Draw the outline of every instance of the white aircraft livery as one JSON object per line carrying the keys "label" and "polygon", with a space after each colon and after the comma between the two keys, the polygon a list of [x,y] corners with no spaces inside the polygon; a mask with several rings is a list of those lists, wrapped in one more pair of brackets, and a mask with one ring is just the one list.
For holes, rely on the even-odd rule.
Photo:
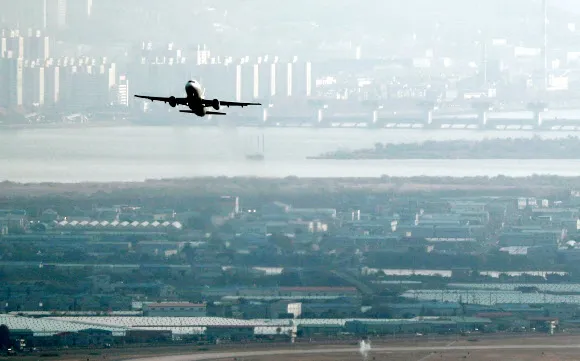
{"label": "white aircraft livery", "polygon": [[[262,105],[259,103],[233,102],[229,101],[221,101],[217,99],[210,100],[204,98],[205,90],[197,80],[191,80],[186,83],[185,87],[186,97],[181,98],[177,98],[173,96],[167,97],[155,97],[151,96],[135,95],[135,97],[155,101],[161,101],[167,103],[172,107],[180,105],[189,107],[189,110],[179,110],[183,113],[191,113],[201,117],[212,114],[215,115],[224,115],[227,113],[219,112],[221,106],[227,106],[225,107],[236,106],[243,107],[251,105]],[[215,111],[208,110],[206,109],[212,107]]]}

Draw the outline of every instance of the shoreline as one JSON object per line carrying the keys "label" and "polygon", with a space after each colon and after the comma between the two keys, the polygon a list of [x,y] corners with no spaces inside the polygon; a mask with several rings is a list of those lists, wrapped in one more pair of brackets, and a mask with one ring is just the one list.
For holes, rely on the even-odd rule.
{"label": "shoreline", "polygon": [[0,189],[4,194],[3,198],[23,196],[29,198],[51,195],[68,197],[81,195],[86,196],[94,195],[111,196],[120,192],[148,192],[150,196],[165,195],[187,194],[193,196],[210,196],[227,194],[248,195],[264,193],[264,189],[272,188],[271,194],[293,194],[320,193],[322,189],[327,194],[346,192],[394,193],[469,192],[491,192],[511,194],[519,193],[524,194],[550,194],[556,192],[568,192],[572,189],[580,189],[580,176],[573,177],[557,176],[507,177],[503,176],[491,177],[381,177],[370,178],[362,177],[340,178],[303,178],[295,177],[273,178],[245,177],[208,177],[152,179],[140,182],[86,182],[72,183],[50,182],[27,183],[0,181]]}
{"label": "shoreline", "polygon": [[314,156],[306,156],[308,160],[392,160],[575,160],[580,159],[580,138],[571,136],[553,139],[536,136],[530,138],[503,138],[485,139],[476,141],[470,140],[460,140],[428,141],[408,143],[391,144],[375,143],[374,148],[367,148],[351,150],[339,150],[328,152]]}
{"label": "shoreline", "polygon": [[522,160],[563,160],[580,160],[580,153],[576,156],[564,157],[554,157],[552,156],[543,158],[537,157],[524,158],[512,157],[497,157],[493,158],[489,157],[472,158],[460,157],[434,157],[430,158],[410,157],[360,157],[344,158],[320,156],[308,156],[304,159],[311,160],[318,160],[341,161],[379,161],[398,160],[421,161],[428,161],[447,160],[451,161],[456,160],[460,161],[493,160],[509,160],[513,161]]}
{"label": "shoreline", "polygon": [[98,122],[76,123],[56,123],[34,124],[0,124],[0,130],[25,130],[48,129],[87,128],[96,128],[100,127],[102,128],[121,127],[132,126],[137,125],[127,121],[116,122],[108,121],[106,122]]}
{"label": "shoreline", "polygon": [[[144,122],[124,120],[114,121],[91,121],[84,123],[46,123],[24,124],[14,124],[0,123],[0,130],[35,130],[58,129],[101,128],[130,127],[202,127],[217,128],[221,126],[219,122],[217,123],[200,122],[193,119],[190,121]],[[331,126],[320,128],[313,124],[309,126],[298,126],[297,124],[286,126],[268,125],[264,125],[256,123],[232,123],[237,128],[278,129],[284,129],[289,128],[293,129],[330,130],[338,129],[343,130],[355,130],[376,131],[401,132],[411,131],[418,132],[425,131],[425,129],[403,128],[354,128],[335,126]],[[531,133],[554,134],[579,134],[580,130],[560,129],[541,129],[533,130],[519,129],[515,130],[509,129],[482,129],[460,128],[455,129],[433,128],[429,128],[428,131],[439,132],[446,132],[459,133],[463,132],[470,133],[476,132],[487,133],[491,132],[500,134],[502,133],[519,132],[527,134]],[[317,159],[331,159],[329,158],[319,158],[323,156],[319,155]],[[392,159],[407,159],[405,158],[389,158]],[[386,158],[375,158],[378,159],[388,159]],[[365,159],[374,159],[372,158],[362,158]],[[564,136],[555,136],[561,138]]]}

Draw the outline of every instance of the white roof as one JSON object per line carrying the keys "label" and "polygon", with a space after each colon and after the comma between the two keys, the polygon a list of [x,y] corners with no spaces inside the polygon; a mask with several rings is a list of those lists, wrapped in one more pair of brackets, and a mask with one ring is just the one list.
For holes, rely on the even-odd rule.
{"label": "white roof", "polygon": [[116,327],[109,327],[101,325],[95,325],[78,322],[73,322],[48,318],[31,318],[16,316],[4,315],[0,315],[0,324],[4,324],[8,326],[9,329],[28,329],[32,331],[35,336],[48,336],[64,332],[78,332],[78,331],[90,328],[97,328],[105,330],[112,331],[113,335],[120,336],[124,335],[127,328],[118,326]]}
{"label": "white roof", "polygon": [[110,222],[106,221],[98,221],[82,221],[81,222],[75,221],[67,222],[69,221],[55,221],[54,224],[55,227],[104,227],[106,228],[111,227],[131,227],[136,228],[140,227],[145,228],[154,228],[161,227],[178,229],[182,229],[183,225],[179,222],[170,222],[166,221],[162,223],[157,221],[151,222],[146,221],[142,222],[135,221],[131,222],[123,221],[124,222],[114,221]]}
{"label": "white roof", "polygon": [[264,335],[273,335],[277,334],[277,328],[280,328],[282,333],[286,333],[299,325],[315,324],[317,325],[322,324],[344,326],[347,321],[360,320],[366,319],[258,319],[246,320],[229,318],[211,317],[135,317],[111,316],[109,317],[52,317],[49,319],[89,324],[93,327],[121,327],[154,330],[171,330],[174,335],[201,334],[205,332],[206,327],[217,326],[254,326],[254,333]]}

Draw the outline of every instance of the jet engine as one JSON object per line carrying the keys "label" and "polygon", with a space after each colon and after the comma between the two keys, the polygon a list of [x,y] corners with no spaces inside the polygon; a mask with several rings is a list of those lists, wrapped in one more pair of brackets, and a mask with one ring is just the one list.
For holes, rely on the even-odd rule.
{"label": "jet engine", "polygon": [[177,101],[175,97],[173,96],[172,95],[169,99],[169,105],[172,107],[176,107],[177,103]]}
{"label": "jet engine", "polygon": [[220,101],[217,99],[213,99],[212,103],[212,107],[216,110],[219,110],[220,108]]}

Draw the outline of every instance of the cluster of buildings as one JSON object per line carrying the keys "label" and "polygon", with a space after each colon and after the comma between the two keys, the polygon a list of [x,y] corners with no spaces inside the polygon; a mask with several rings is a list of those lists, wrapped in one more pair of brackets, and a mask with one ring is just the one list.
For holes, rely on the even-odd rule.
{"label": "cluster of buildings", "polygon": [[87,112],[93,109],[98,109],[122,102],[127,103],[128,93],[128,86],[126,77],[117,75],[116,64],[104,58],[96,59],[87,57],[71,58],[67,57],[57,58],[51,56],[51,50],[55,44],[54,39],[46,35],[39,30],[35,31],[30,30],[24,34],[16,30],[3,30],[0,34],[0,83],[3,84],[0,99],[0,108],[13,111],[18,110],[26,114],[57,108]]}
{"label": "cluster of buildings", "polygon": [[182,210],[126,205],[116,205],[77,211],[73,214],[63,215],[52,209],[46,209],[40,214],[31,216],[24,210],[0,210],[0,230],[5,239],[51,240],[71,238],[102,240],[125,239],[130,236],[143,236],[142,241],[168,242],[179,250],[178,244],[207,240],[207,227],[213,227],[212,237],[228,242],[230,248],[240,252],[266,246],[271,235],[281,235],[292,239],[294,247],[317,245],[317,250],[328,251],[344,248],[348,252],[355,247],[367,252],[397,252],[420,248],[432,254],[459,254],[469,249],[486,249],[492,245],[506,254],[549,260],[556,264],[563,259],[572,262],[577,249],[576,239],[580,228],[580,198],[572,195],[566,201],[533,198],[489,197],[432,199],[428,198],[366,199],[353,206],[341,205],[336,208],[303,208],[277,201],[243,207],[238,196],[215,197],[210,214],[200,210]]}
{"label": "cluster of buildings", "polygon": [[[13,314],[6,322],[30,322],[29,317],[42,317],[45,321],[90,324],[93,329],[119,328],[119,337],[127,337],[127,326],[152,331],[150,339],[179,339],[185,337],[244,339],[259,337],[336,337],[343,334],[444,333],[487,331],[544,330],[548,332],[577,327],[580,317],[575,273],[561,271],[563,266],[577,263],[580,202],[577,193],[558,199],[504,196],[476,197],[402,197],[362,196],[355,200],[342,199],[335,207],[297,207],[278,201],[259,204],[232,196],[217,197],[198,209],[121,205],[75,209],[64,216],[49,208],[32,215],[25,210],[12,209],[0,210],[1,267],[7,272],[15,272],[26,281],[12,277],[0,287],[0,303],[4,312]],[[49,278],[74,276],[74,281],[49,286],[33,280],[44,274]],[[59,329],[50,334],[51,339],[67,329]],[[105,330],[110,343],[115,330]],[[330,275],[323,283],[318,272]]]}
{"label": "cluster of buildings", "polygon": [[239,101],[244,99],[277,100],[286,100],[290,98],[304,99],[313,96],[316,83],[316,77],[313,73],[311,61],[299,60],[297,56],[290,59],[280,59],[276,56],[266,56],[255,58],[245,57],[240,59],[212,55],[210,50],[206,46],[198,47],[194,57],[188,58],[185,51],[177,48],[172,44],[163,45],[144,42],[139,52],[135,57],[139,59],[130,69],[128,76],[135,81],[131,83],[142,92],[154,92],[172,94],[183,92],[183,85],[187,79],[194,78],[200,81],[207,90],[206,96]]}
{"label": "cluster of buildings", "polygon": [[[199,210],[182,210],[126,205],[116,205],[77,211],[73,214],[63,215],[52,209],[45,209],[42,214],[30,215],[24,210],[0,210],[0,228],[5,237],[54,237],[108,234],[155,234],[165,232],[169,234],[167,241],[198,241],[204,226],[193,222],[203,218],[216,229],[214,233],[235,249],[242,250],[250,240],[266,242],[269,235],[280,234],[292,238],[295,244],[315,242],[324,248],[352,245],[368,251],[378,250],[387,251],[390,246],[421,239],[429,252],[459,250],[467,245],[485,247],[492,243],[502,252],[520,255],[543,251],[542,259],[548,255],[548,249],[572,254],[576,246],[575,239],[580,228],[580,198],[572,195],[566,201],[533,198],[516,198],[508,196],[434,199],[427,198],[367,199],[358,203],[356,207],[344,205],[334,208],[303,208],[277,201],[243,207],[240,198],[236,196],[215,197],[210,214]],[[30,233],[37,228],[44,232]],[[321,239],[332,237],[332,242]]]}
{"label": "cluster of buildings", "polygon": [[[414,335],[420,337],[426,334],[453,335],[464,335],[503,331],[520,332],[537,332],[552,333],[560,331],[564,327],[574,327],[573,323],[560,323],[557,317],[540,316],[533,310],[520,309],[513,312],[480,312],[473,316],[458,315],[452,316],[423,316],[395,319],[370,318],[264,319],[242,319],[223,317],[193,316],[131,316],[122,314],[93,316],[74,312],[64,315],[45,313],[24,313],[0,316],[0,321],[13,330],[11,334],[14,344],[20,345],[22,349],[34,346],[101,346],[130,343],[162,343],[187,340],[201,342],[245,342],[259,340],[297,342],[318,339],[359,337],[390,337],[404,335]],[[176,310],[185,310],[199,306],[186,303],[169,303],[165,304],[151,304],[151,308],[166,308]]]}
{"label": "cluster of buildings", "polygon": [[[0,38],[0,108],[10,112],[17,109],[37,120],[53,121],[59,118],[46,109],[55,107],[68,114],[82,113],[81,119],[98,112],[97,120],[109,120],[118,115],[133,120],[147,120],[149,116],[171,120],[166,107],[133,100],[131,94],[142,93],[179,96],[187,79],[196,78],[208,89],[206,96],[223,99],[259,101],[267,105],[261,110],[244,110],[243,115],[251,123],[272,119],[278,124],[295,119],[322,122],[322,117],[337,122],[377,123],[379,119],[415,123],[424,117],[425,109],[418,101],[429,103],[427,114],[433,111],[474,113],[473,102],[481,102],[494,108],[521,108],[521,102],[540,100],[554,107],[574,102],[580,79],[575,71],[580,57],[574,46],[577,26],[568,15],[554,9],[529,9],[522,15],[526,20],[525,29],[512,30],[510,24],[520,20],[504,13],[497,21],[498,27],[483,34],[476,25],[478,19],[466,30],[464,20],[451,15],[445,24],[433,24],[422,18],[420,28],[406,29],[386,46],[379,32],[358,43],[328,35],[316,43],[270,52],[233,47],[225,52],[213,39],[228,40],[227,44],[239,42],[235,21],[231,21],[222,5],[212,7],[200,6],[194,15],[160,11],[154,1],[128,5],[109,0],[33,0],[17,3],[1,0],[0,24],[3,28]],[[209,34],[191,41],[207,41],[213,49],[184,42],[178,35],[165,35],[163,22],[186,18],[188,23],[193,17],[200,20],[195,29]],[[273,18],[262,24],[254,24],[256,33],[281,31]],[[133,31],[137,22],[153,23],[161,36]],[[98,47],[100,34],[115,40],[109,48]],[[87,56],[81,41],[103,56]],[[544,42],[529,33],[529,28],[545,34]],[[132,32],[125,42],[117,41],[118,34],[128,34],[127,28]],[[122,14],[135,18],[133,22],[123,21]],[[298,30],[307,32],[310,27],[297,24]],[[463,36],[457,36],[457,28],[465,29]],[[559,21],[544,22],[548,15]],[[432,9],[416,17],[430,16]],[[88,27],[96,30],[84,32]]]}
{"label": "cluster of buildings", "polygon": [[75,26],[87,21],[91,14],[93,0],[32,0],[24,2],[15,2],[8,0],[1,0],[0,5],[2,12],[0,16],[0,23],[13,27],[42,29],[51,32],[56,32],[70,26]]}

